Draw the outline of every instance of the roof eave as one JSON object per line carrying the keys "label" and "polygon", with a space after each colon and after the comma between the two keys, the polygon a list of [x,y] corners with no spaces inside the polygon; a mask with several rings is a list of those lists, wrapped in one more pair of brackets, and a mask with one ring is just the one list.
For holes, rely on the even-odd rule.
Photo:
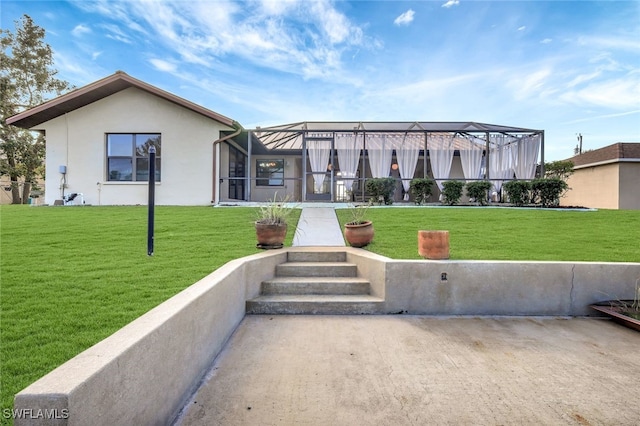
{"label": "roof eave", "polygon": [[7,118],[6,123],[12,125],[28,129],[77,109],[131,87],[137,88],[160,97],[168,101],[181,106],[233,128],[236,122],[229,118],[168,92],[134,78],[121,71],[118,71],[112,75],[60,96],[28,110]]}

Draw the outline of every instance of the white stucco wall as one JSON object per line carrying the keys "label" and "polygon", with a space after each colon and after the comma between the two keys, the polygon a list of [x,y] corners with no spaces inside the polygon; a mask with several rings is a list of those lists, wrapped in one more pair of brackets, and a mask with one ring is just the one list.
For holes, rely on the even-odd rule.
{"label": "white stucco wall", "polygon": [[149,186],[144,182],[108,182],[106,164],[106,133],[160,133],[162,140],[161,165],[161,182],[157,184],[155,194],[156,205],[206,205],[212,202],[213,171],[213,141],[219,138],[221,130],[232,130],[223,124],[136,88],[130,88],[37,126],[45,131],[47,141],[46,164],[46,203],[52,204],[61,197],[61,182],[60,165],[67,165],[67,187],[64,194],[75,192],[82,193],[87,204],[100,205],[124,205],[147,204]]}

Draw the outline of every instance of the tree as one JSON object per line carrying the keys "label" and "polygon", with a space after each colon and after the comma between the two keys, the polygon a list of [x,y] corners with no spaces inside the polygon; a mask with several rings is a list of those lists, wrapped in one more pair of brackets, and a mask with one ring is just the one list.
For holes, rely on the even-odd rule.
{"label": "tree", "polygon": [[566,181],[569,176],[573,174],[574,164],[571,160],[565,160],[561,161],[554,161],[549,163],[545,163],[545,177],[550,178],[557,178]]}
{"label": "tree", "polygon": [[[33,182],[44,174],[45,139],[43,135],[5,124],[7,118],[25,110],[32,108],[42,103],[50,96],[57,96],[72,88],[67,82],[56,78],[57,71],[52,68],[53,60],[51,47],[44,42],[45,30],[37,26],[28,15],[24,15],[20,21],[15,21],[16,27],[15,34],[0,28],[0,44],[2,48],[0,55],[0,174],[10,176],[13,204],[27,203]],[[24,181],[20,195],[20,180]]]}

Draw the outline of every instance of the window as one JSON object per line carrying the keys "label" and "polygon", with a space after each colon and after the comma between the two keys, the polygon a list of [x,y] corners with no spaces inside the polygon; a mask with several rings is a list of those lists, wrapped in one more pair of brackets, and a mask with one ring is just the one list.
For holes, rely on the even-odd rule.
{"label": "window", "polygon": [[161,138],[160,134],[107,134],[107,159],[108,181],[148,181],[149,173],[149,156],[148,151],[150,146],[155,146],[156,150],[155,179],[159,183],[161,175],[160,162],[161,154]]}
{"label": "window", "polygon": [[245,173],[246,155],[235,147],[229,145],[229,198],[232,199],[243,200],[245,195]]}
{"label": "window", "polygon": [[256,186],[284,186],[284,159],[274,160],[270,159],[268,160],[257,160],[256,165],[257,177]]}

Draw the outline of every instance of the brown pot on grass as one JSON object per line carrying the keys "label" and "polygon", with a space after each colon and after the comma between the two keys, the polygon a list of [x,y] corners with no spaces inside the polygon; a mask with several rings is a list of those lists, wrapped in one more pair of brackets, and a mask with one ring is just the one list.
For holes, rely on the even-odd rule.
{"label": "brown pot on grass", "polygon": [[427,259],[436,260],[442,260],[449,259],[449,231],[433,230],[418,230],[418,249],[419,255]]}
{"label": "brown pot on grass", "polygon": [[257,248],[269,249],[282,248],[283,246],[287,231],[287,224],[285,223],[267,224],[258,222],[255,222],[256,234],[258,243]]}
{"label": "brown pot on grass", "polygon": [[349,223],[345,224],[344,235],[346,240],[350,246],[359,248],[364,247],[369,244],[373,240],[374,234],[374,229],[371,221],[365,221],[361,223]]}

